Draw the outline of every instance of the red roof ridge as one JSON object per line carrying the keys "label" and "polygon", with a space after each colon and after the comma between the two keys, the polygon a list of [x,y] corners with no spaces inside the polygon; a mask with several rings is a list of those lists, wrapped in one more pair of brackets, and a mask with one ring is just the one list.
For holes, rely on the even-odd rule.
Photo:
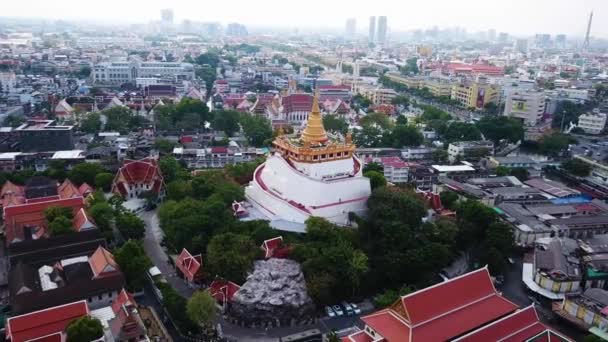
{"label": "red roof ridge", "polygon": [[438,315],[436,315],[426,320],[412,325],[413,328],[418,327],[435,320],[437,319],[453,313],[461,310],[472,305],[483,301],[487,299],[499,295],[496,293],[490,293],[492,294],[487,294],[486,296],[479,298],[471,302],[467,302],[467,303],[461,306],[452,309],[447,311],[445,311]]}
{"label": "red roof ridge", "polygon": [[[466,277],[479,272],[485,271],[489,274],[487,275],[490,276],[488,269],[488,265],[485,265],[485,266],[478,269],[455,277],[447,280],[430,286],[408,294],[406,295],[401,296],[401,302],[405,299],[413,296],[427,291],[428,290],[436,288],[440,286],[444,286],[447,284]],[[496,290],[493,283],[492,282],[492,286],[495,292],[496,292]]]}

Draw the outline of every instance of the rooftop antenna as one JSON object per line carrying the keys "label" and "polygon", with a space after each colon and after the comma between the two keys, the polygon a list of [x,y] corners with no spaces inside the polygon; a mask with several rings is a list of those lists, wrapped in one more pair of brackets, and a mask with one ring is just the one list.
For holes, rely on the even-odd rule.
{"label": "rooftop antenna", "polygon": [[583,45],[583,51],[587,52],[589,50],[590,38],[590,34],[593,16],[593,11],[591,11],[589,16],[586,33],[585,38]]}

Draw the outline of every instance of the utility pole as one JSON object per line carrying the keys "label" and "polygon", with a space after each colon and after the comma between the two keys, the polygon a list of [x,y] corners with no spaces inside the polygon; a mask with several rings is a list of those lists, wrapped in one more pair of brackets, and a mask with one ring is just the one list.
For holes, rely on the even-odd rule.
{"label": "utility pole", "polygon": [[590,38],[590,34],[593,16],[593,12],[592,10],[589,16],[587,28],[585,38],[583,45],[583,51],[587,52],[589,50]]}

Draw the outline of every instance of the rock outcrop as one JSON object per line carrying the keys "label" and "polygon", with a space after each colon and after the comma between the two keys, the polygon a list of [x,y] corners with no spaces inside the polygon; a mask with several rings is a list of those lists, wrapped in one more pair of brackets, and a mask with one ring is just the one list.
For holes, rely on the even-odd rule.
{"label": "rock outcrop", "polygon": [[307,292],[305,280],[299,264],[293,260],[272,258],[268,260],[255,261],[254,270],[234,296],[229,311],[230,316],[241,324],[248,326],[280,326],[308,323],[314,315],[314,305]]}

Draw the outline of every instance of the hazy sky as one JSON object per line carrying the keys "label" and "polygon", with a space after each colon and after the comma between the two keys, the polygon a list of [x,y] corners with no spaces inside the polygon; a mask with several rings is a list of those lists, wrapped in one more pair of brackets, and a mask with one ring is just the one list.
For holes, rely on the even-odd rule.
{"label": "hazy sky", "polygon": [[356,17],[358,31],[365,32],[370,15],[387,15],[389,28],[394,31],[420,28],[461,26],[470,31],[493,29],[518,34],[530,34],[538,32],[557,33],[580,36],[584,33],[589,12],[593,9],[595,14],[592,31],[592,36],[608,38],[608,0],[349,0],[226,0],[109,0],[90,2],[79,0],[1,0],[0,16],[21,17],[41,17],[57,19],[92,19],[98,21],[144,22],[159,19],[161,8],[173,8],[176,22],[186,19],[204,21],[235,22],[258,26],[343,28],[347,17]]}

